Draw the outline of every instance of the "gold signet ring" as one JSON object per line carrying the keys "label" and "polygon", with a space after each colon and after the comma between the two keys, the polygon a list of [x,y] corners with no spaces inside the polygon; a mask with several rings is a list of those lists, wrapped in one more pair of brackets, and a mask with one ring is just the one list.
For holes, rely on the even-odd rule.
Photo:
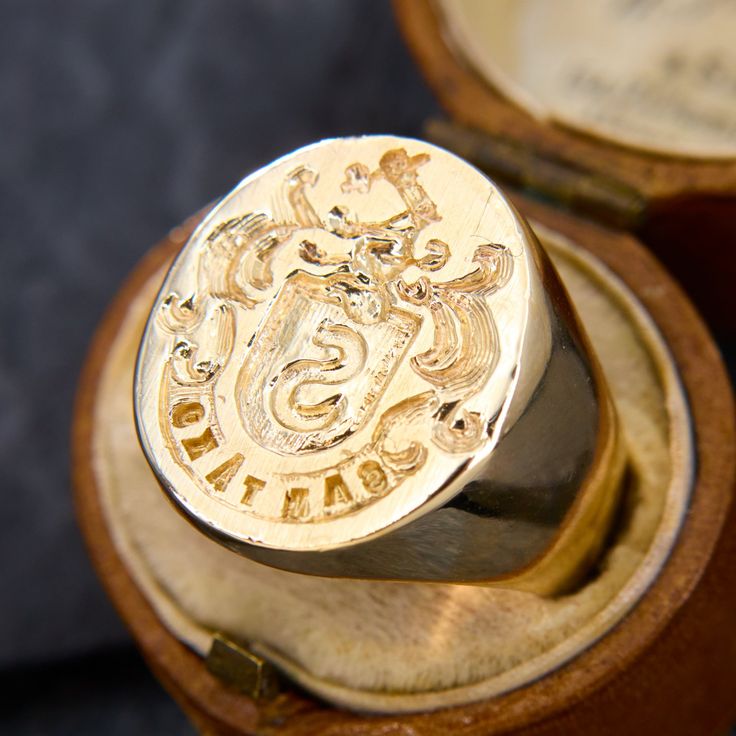
{"label": "gold signet ring", "polygon": [[624,462],[613,405],[598,365],[558,276],[528,226],[491,180],[457,156],[422,141],[386,136],[329,140],[294,152],[246,178],[210,212],[174,261],[151,312],[139,352],[134,399],[140,440],[149,462],[174,504],[204,533],[253,560],[286,570],[323,576],[501,585],[546,594],[563,591],[578,581],[600,549],[615,508]]}

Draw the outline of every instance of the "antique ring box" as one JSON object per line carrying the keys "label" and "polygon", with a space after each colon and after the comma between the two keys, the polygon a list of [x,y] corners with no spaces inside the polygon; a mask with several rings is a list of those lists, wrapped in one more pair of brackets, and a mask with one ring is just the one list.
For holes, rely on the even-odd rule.
{"label": "antique ring box", "polygon": [[536,734],[693,733],[714,733],[735,716],[731,688],[736,672],[734,542],[734,416],[730,385],[709,334],[676,283],[633,238],[502,191],[467,162],[423,141],[385,136],[330,141],[293,153],[247,179],[205,215],[181,226],[147,256],[124,286],[96,335],[80,385],[73,438],[73,465],[80,523],[102,580],[157,676],[203,732],[229,734]]}
{"label": "antique ring box", "polygon": [[734,334],[736,261],[732,249],[736,236],[736,102],[736,8],[733,3],[690,0],[659,2],[620,0],[558,0],[395,0],[394,6],[403,33],[426,78],[450,116],[450,121],[434,120],[427,125],[427,138],[461,154],[500,181],[511,183],[581,215],[635,233],[683,283],[714,328],[723,334]]}

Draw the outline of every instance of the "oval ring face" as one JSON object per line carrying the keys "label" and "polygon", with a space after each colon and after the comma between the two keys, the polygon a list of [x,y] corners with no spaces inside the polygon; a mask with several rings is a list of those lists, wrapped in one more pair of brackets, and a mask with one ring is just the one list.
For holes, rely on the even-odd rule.
{"label": "oval ring face", "polygon": [[213,209],[177,257],[155,303],[142,341],[135,386],[136,414],[142,445],[155,472],[178,506],[208,533],[240,542],[292,551],[332,549],[372,537],[443,504],[467,482],[497,442],[515,386],[527,318],[534,250],[514,210],[486,177],[453,154],[420,141],[384,136],[331,140],[298,151],[249,176]]}

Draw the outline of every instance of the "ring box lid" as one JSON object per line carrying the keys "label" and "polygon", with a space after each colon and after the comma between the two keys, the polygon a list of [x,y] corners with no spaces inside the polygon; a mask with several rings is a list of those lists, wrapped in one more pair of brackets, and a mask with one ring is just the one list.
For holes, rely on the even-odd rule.
{"label": "ring box lid", "polygon": [[[678,0],[666,3],[653,0],[563,0],[556,4],[537,0],[394,0],[395,12],[404,37],[423,74],[450,118],[427,122],[426,137],[463,156],[499,180],[590,219],[637,234],[686,286],[714,327],[729,332],[735,327],[736,300],[731,285],[736,277],[736,263],[726,247],[736,236],[736,52],[729,40],[736,36],[736,7],[732,3],[701,0]],[[694,258],[692,233],[698,233],[698,258]]]}

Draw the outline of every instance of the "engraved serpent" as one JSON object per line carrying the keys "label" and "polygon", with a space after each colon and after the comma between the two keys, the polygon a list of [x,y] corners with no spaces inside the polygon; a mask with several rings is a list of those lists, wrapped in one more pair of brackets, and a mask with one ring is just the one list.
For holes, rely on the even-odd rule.
{"label": "engraved serpent", "polygon": [[284,366],[273,384],[270,397],[270,406],[273,417],[284,427],[295,432],[309,432],[328,428],[341,418],[347,408],[348,401],[344,394],[336,393],[314,403],[308,403],[300,398],[309,386],[334,386],[346,383],[360,373],[367,359],[368,348],[364,338],[350,327],[325,319],[320,324],[311,340],[315,346],[336,351],[336,355],[325,360],[299,359]]}

